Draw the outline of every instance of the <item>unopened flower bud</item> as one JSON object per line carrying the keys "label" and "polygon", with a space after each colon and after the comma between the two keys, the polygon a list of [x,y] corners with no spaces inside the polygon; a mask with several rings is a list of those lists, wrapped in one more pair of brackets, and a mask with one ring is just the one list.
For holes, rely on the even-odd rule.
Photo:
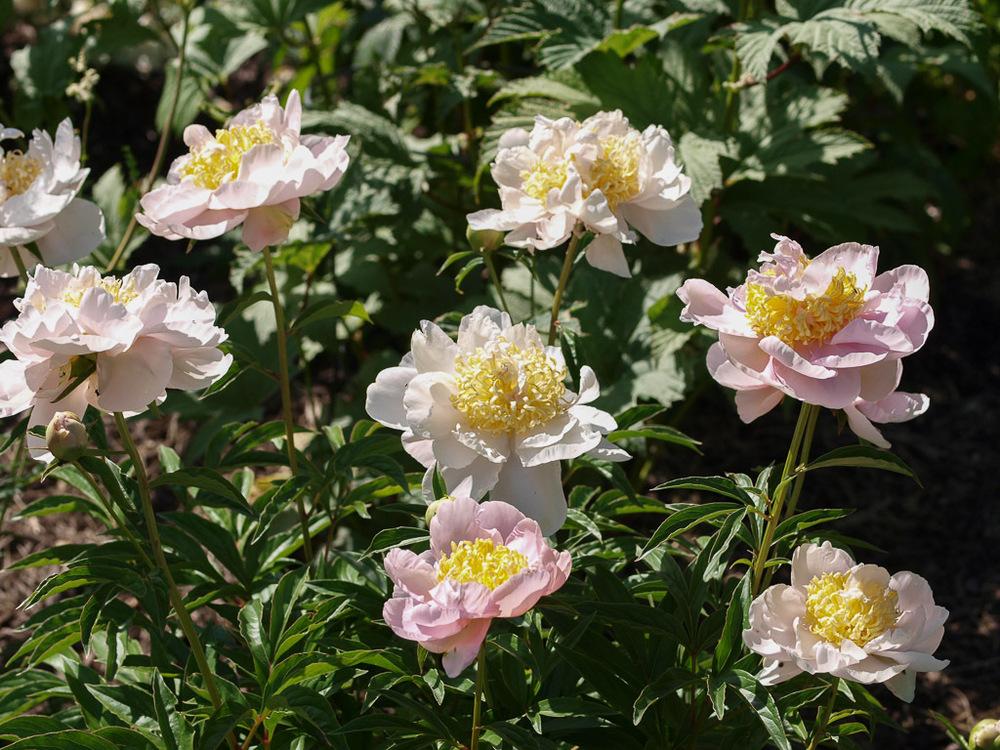
{"label": "unopened flower bud", "polygon": [[490,252],[500,247],[503,243],[504,233],[499,231],[486,229],[482,230],[474,230],[471,226],[467,228],[466,235],[468,241],[472,249],[478,252]]}
{"label": "unopened flower bud", "polygon": [[85,427],[78,415],[72,412],[56,412],[50,421],[46,429],[45,436],[48,449],[58,460],[71,461],[79,457],[88,446],[90,441]]}
{"label": "unopened flower bud", "polygon": [[431,521],[441,507],[443,503],[452,501],[454,498],[449,495],[445,495],[445,496],[432,502],[429,506],[425,514],[425,520],[427,525],[430,526]]}
{"label": "unopened flower bud", "polygon": [[984,719],[976,724],[973,728],[970,734],[969,741],[970,747],[979,750],[994,750],[1000,747],[1000,720],[992,719]]}

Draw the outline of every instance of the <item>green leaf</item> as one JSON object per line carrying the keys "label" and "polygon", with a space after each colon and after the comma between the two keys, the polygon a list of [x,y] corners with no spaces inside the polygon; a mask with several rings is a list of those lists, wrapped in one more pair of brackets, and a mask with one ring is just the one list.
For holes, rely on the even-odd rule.
{"label": "green leaf", "polygon": [[150,482],[150,487],[181,487],[201,490],[197,497],[199,503],[207,505],[219,504],[250,517],[255,515],[253,508],[249,505],[241,493],[230,481],[214,470],[203,467],[191,467],[161,475]]}
{"label": "green leaf", "polygon": [[752,505],[753,501],[749,494],[729,478],[718,476],[708,477],[687,477],[671,480],[654,487],[652,491],[664,490],[689,489],[707,492],[740,501],[748,505]]}
{"label": "green leaf", "polygon": [[333,318],[356,317],[370,324],[371,320],[362,302],[353,301],[321,300],[309,305],[297,318],[291,326],[291,332],[294,333],[305,326]]}
{"label": "green leaf", "polygon": [[726,618],[723,630],[714,652],[714,662],[717,670],[722,671],[728,667],[734,654],[738,653],[742,643],[742,632],[747,624],[747,619],[751,598],[751,592],[750,588],[751,576],[745,575],[737,584],[733,591],[726,614]]}
{"label": "green leaf", "polygon": [[664,521],[650,537],[637,559],[641,560],[657,547],[664,543],[702,523],[706,523],[720,517],[725,516],[743,508],[738,504],[726,502],[714,502],[702,504],[692,504],[681,506],[679,510]]}
{"label": "green leaf", "polygon": [[876,469],[897,473],[909,477],[922,486],[921,482],[911,467],[900,458],[889,451],[874,447],[862,445],[841,447],[823,455],[809,463],[805,468],[806,472],[823,468],[846,467],[854,467]]}
{"label": "green leaf", "polygon": [[409,546],[429,540],[428,530],[414,527],[397,527],[378,531],[365,553],[366,557],[380,553],[396,547]]}
{"label": "green leaf", "polygon": [[110,741],[90,733],[78,730],[66,730],[62,731],[39,735],[17,741],[7,746],[5,750],[124,750],[120,747]]}
{"label": "green leaf", "polygon": [[649,425],[637,428],[616,430],[607,435],[608,440],[616,443],[626,439],[635,438],[646,438],[680,445],[697,451],[700,442],[671,427],[663,425]]}
{"label": "green leaf", "polygon": [[758,682],[751,674],[741,670],[733,670],[732,675],[736,678],[731,683],[761,722],[775,746],[780,750],[793,750],[786,733],[781,716],[774,699],[765,687]]}
{"label": "green leaf", "polygon": [[259,672],[265,675],[270,659],[271,646],[268,641],[268,637],[263,624],[263,606],[260,600],[255,599],[244,605],[239,611],[238,617],[241,635],[247,644]]}
{"label": "green leaf", "polygon": [[700,677],[680,668],[670,668],[644,687],[635,701],[633,711],[633,724],[638,725],[642,720],[647,710],[661,699],[674,693],[679,690],[702,681]]}

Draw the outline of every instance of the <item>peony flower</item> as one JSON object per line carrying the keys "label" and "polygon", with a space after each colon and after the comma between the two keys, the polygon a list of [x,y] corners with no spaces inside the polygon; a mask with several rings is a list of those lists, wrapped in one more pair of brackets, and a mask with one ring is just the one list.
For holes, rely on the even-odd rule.
{"label": "peony flower", "polygon": [[437,467],[451,492],[465,479],[471,479],[470,494],[477,499],[490,492],[490,498],[510,503],[538,522],[546,535],[560,529],[568,511],[561,481],[560,460],[588,454],[616,462],[630,457],[603,437],[617,426],[610,414],[588,405],[600,395],[595,373],[588,367],[580,368],[580,394],[569,391],[564,384],[567,372],[560,348],[545,346],[533,325],[512,325],[509,315],[482,305],[461,320],[457,342],[451,340],[437,325],[425,320],[411,338],[411,350],[396,367],[384,369],[367,389],[367,414],[385,426],[403,431],[403,447],[432,474]]}
{"label": "peony flower", "polygon": [[[90,171],[80,167],[81,144],[68,118],[57,127],[55,143],[47,133],[35,129],[26,153],[16,150],[5,151],[0,145],[0,277],[18,276],[18,267],[12,255],[17,252],[24,267],[31,267],[40,261],[48,265],[59,265],[80,259],[96,248],[104,239],[104,218],[99,208],[92,202],[76,197]],[[0,125],[0,141],[23,138],[22,131]],[[34,242],[41,257],[37,258],[24,246]]]}
{"label": "peony flower", "polygon": [[234,116],[227,127],[216,131],[214,136],[202,125],[191,125],[184,130],[184,140],[190,151],[171,164],[166,184],[146,194],[140,201],[143,212],[135,218],[154,234],[173,240],[184,238],[200,240],[216,237],[242,224],[244,243],[255,251],[284,242],[300,210],[300,198],[331,189],[339,183],[350,161],[345,149],[349,136],[300,135],[301,103],[298,91],[291,91],[284,110],[273,95]]}
{"label": "peony flower", "polygon": [[890,575],[882,566],[855,563],[847,553],[825,542],[821,545],[803,544],[795,550],[792,560],[791,585],[780,584],[769,587],[750,604],[749,628],[742,632],[745,646],[765,659],[761,682],[767,685],[781,683],[803,672],[828,674],[864,684],[883,683],[900,699],[910,702],[914,694],[916,673],[942,670],[949,662],[932,657],[942,639],[949,611],[934,604],[933,594],[926,580],[908,571]]}
{"label": "peony flower", "polygon": [[515,247],[546,249],[563,244],[579,226],[598,235],[586,248],[587,261],[593,266],[628,278],[631,273],[620,243],[637,241],[632,226],[657,245],[674,245],[697,239],[703,225],[699,208],[689,194],[690,182],[676,163],[670,137],[662,127],[651,126],[641,133],[630,127],[627,118],[618,111],[597,113],[580,124],[566,117],[554,121],[539,115],[531,132],[514,128],[503,135],[491,172],[500,190],[501,210],[486,209],[467,216],[471,229],[508,231],[504,242]]}
{"label": "peony flower", "polygon": [[401,548],[390,550],[385,559],[386,572],[394,584],[393,596],[384,604],[383,618],[397,636],[419,642],[427,651],[444,654],[443,665],[448,676],[456,677],[475,660],[494,617],[515,618],[533,608],[540,598],[556,591],[566,582],[572,566],[569,552],[556,552],[545,540],[538,524],[504,501],[479,503],[465,496],[444,503],[430,522],[431,549],[420,554]]}
{"label": "peony flower", "polygon": [[[20,314],[0,328],[0,340],[15,357],[0,363],[0,418],[31,410],[28,426],[47,425],[57,411],[83,415],[88,405],[109,412],[137,413],[166,397],[166,389],[194,390],[206,387],[226,373],[233,358],[217,348],[227,337],[225,331],[215,325],[215,311],[204,292],[194,292],[185,276],[176,284],[157,279],[158,266],[145,264],[120,279],[104,277],[93,267],[74,268],[67,273],[38,266],[29,280],[23,298],[14,302]],[[43,439],[28,435],[32,455],[41,460],[52,460]]]}
{"label": "peony flower", "polygon": [[775,252],[760,254],[761,270],[750,270],[743,284],[725,294],[702,279],[687,280],[677,293],[685,304],[680,318],[719,331],[719,341],[708,350],[707,367],[717,382],[736,391],[737,410],[743,422],[750,422],[774,408],[785,395],[813,405],[844,410],[853,432],[880,447],[890,447],[873,423],[903,422],[922,414],[929,406],[928,396],[897,391],[902,373],[902,358],[921,349],[935,321],[928,299],[929,285],[926,273],[918,266],[904,265],[876,276],[878,248],[851,242],[833,247],[810,260],[797,242],[775,234]]}

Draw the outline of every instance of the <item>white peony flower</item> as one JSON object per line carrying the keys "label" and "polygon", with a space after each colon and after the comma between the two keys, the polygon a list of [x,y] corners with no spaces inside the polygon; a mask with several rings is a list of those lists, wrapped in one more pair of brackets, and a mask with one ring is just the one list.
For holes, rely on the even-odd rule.
{"label": "white peony flower", "polygon": [[752,602],[749,615],[750,627],[742,632],[747,647],[764,658],[763,684],[777,684],[804,672],[811,674],[824,673],[865,684],[884,683],[899,698],[908,702],[914,697],[915,673],[942,670],[949,662],[932,657],[942,639],[948,611],[936,605],[927,580],[908,571],[892,575],[877,565],[856,564],[848,554],[826,542],[821,545],[805,544],[794,550],[790,585],[772,585]]}
{"label": "white peony flower", "polygon": [[[90,171],[80,167],[81,140],[75,136],[70,119],[64,119],[57,128],[55,142],[47,133],[35,129],[26,153],[16,150],[6,150],[0,145],[0,277],[16,276],[19,270],[11,254],[18,253],[24,267],[31,267],[40,261],[48,265],[59,265],[80,259],[97,247],[104,239],[104,219],[99,208],[92,202],[76,197]],[[0,141],[24,138],[20,130],[0,126]],[[35,242],[42,258],[36,258],[24,245]]]}
{"label": "white peony flower", "polygon": [[587,261],[595,267],[626,277],[631,276],[621,242],[635,243],[633,227],[659,246],[675,245],[697,239],[702,227],[701,212],[689,193],[691,183],[674,160],[674,150],[668,133],[660,126],[651,126],[641,133],[631,127],[620,111],[598,113],[580,124],[566,117],[554,121],[539,115],[531,132],[515,128],[504,134],[491,172],[499,188],[502,208],[479,211],[467,216],[471,229],[505,231],[507,245],[534,250],[552,248],[564,243],[579,225],[597,236],[586,248]]}
{"label": "white peony flower", "polygon": [[[75,267],[68,273],[38,266],[30,278],[23,298],[14,302],[20,314],[0,328],[0,340],[15,357],[0,363],[0,418],[31,410],[29,426],[46,425],[57,411],[83,414],[89,405],[108,412],[138,413],[166,397],[166,388],[194,390],[206,387],[226,373],[233,359],[217,348],[227,337],[223,329],[215,325],[215,311],[206,294],[192,290],[186,276],[176,284],[157,279],[159,267],[145,264],[120,279],[104,277],[93,267]],[[43,439],[28,435],[32,455],[41,460],[51,460]]]}
{"label": "white peony flower", "polygon": [[173,161],[165,184],[143,195],[137,221],[154,234],[173,240],[181,239],[202,240],[217,237],[242,224],[242,241],[255,252],[284,242],[300,211],[300,199],[336,187],[348,166],[347,136],[301,135],[302,104],[298,91],[292,90],[283,109],[273,94],[237,114],[226,126],[213,134],[201,124],[186,127],[183,138],[190,151]]}
{"label": "white peony flower", "polygon": [[424,321],[411,338],[411,350],[396,367],[384,369],[367,389],[367,414],[386,426],[403,431],[403,447],[428,470],[428,478],[438,467],[451,493],[465,480],[463,487],[477,500],[489,492],[491,499],[507,502],[537,521],[546,535],[556,532],[566,519],[567,507],[562,487],[560,461],[587,454],[611,461],[627,460],[629,455],[603,437],[617,426],[610,414],[588,405],[600,395],[595,373],[588,367],[581,367],[579,395],[566,389],[567,368],[559,348],[545,346],[533,325],[513,324],[507,314],[482,305],[461,320],[456,343],[431,321]]}

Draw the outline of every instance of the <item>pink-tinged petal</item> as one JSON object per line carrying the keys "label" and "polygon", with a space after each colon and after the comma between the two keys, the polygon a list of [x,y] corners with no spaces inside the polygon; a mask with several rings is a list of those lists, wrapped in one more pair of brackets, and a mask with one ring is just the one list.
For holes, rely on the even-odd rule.
{"label": "pink-tinged petal", "polygon": [[719,332],[719,342],[729,359],[750,377],[755,377],[754,370],[757,374],[765,371],[772,359],[759,346],[759,337],[750,337]]}
{"label": "pink-tinged petal", "polygon": [[480,538],[492,538],[493,535],[484,530],[478,521],[479,509],[478,503],[471,498],[457,497],[451,501],[443,503],[432,519],[430,525],[431,549],[437,557],[451,554],[452,545],[464,541],[470,541]]}
{"label": "pink-tinged petal", "polygon": [[170,348],[155,340],[141,338],[131,348],[120,354],[99,356],[97,363],[97,380],[96,395],[100,409],[110,412],[140,412],[145,410],[149,404],[164,396],[167,384],[171,378],[173,365]]}
{"label": "pink-tinged petal", "polygon": [[760,349],[783,364],[798,373],[807,377],[817,379],[827,379],[836,376],[836,371],[812,363],[800,355],[791,347],[775,336],[769,336],[762,339],[758,344]]}
{"label": "pink-tinged petal", "polygon": [[772,390],[769,386],[758,378],[753,377],[733,365],[728,356],[726,351],[720,343],[715,343],[710,347],[706,357],[706,367],[713,378],[721,385],[738,391],[764,389]]}
{"label": "pink-tinged petal", "polygon": [[913,345],[903,331],[893,326],[886,326],[876,321],[863,318],[856,318],[849,323],[831,339],[830,343],[836,345],[862,345],[869,351],[887,351],[909,353],[913,351]]}
{"label": "pink-tinged petal", "polygon": [[878,247],[860,244],[855,242],[848,242],[830,248],[813,258],[803,274],[803,280],[808,289],[813,292],[823,292],[835,275],[841,268],[854,275],[857,286],[862,289],[871,287],[875,276],[879,252]]}
{"label": "pink-tinged petal", "polygon": [[738,391],[735,395],[735,399],[738,415],[743,422],[748,424],[772,410],[781,402],[785,395],[782,391],[766,386],[758,389]]}
{"label": "pink-tinged petal", "polygon": [[34,400],[34,393],[28,386],[25,379],[25,364],[17,360],[7,360],[0,363],[0,418],[6,418],[20,413],[30,408]]}
{"label": "pink-tinged petal", "polygon": [[877,401],[891,394],[897,387],[900,381],[903,367],[901,360],[887,360],[861,368],[861,385],[860,398],[869,401]]}
{"label": "pink-tinged petal", "polygon": [[420,373],[435,371],[448,372],[454,372],[454,364],[458,351],[458,347],[446,333],[432,321],[422,319],[419,329],[411,335],[411,354],[413,358],[413,367]]}
{"label": "pink-tinged petal", "polygon": [[873,290],[885,293],[892,293],[901,295],[902,297],[915,299],[925,302],[929,300],[929,280],[926,272],[917,265],[903,265],[885,272],[877,276],[871,285]]}
{"label": "pink-tinged petal", "polygon": [[903,611],[934,606],[934,597],[933,592],[927,580],[921,576],[909,571],[902,571],[893,575],[889,587],[897,593],[897,604],[900,610]]}
{"label": "pink-tinged petal", "polygon": [[656,245],[669,247],[697,240],[701,233],[703,224],[701,211],[690,195],[685,195],[667,208],[650,208],[648,201],[645,205],[627,204],[622,205],[619,210],[628,223]]}
{"label": "pink-tinged petal", "polygon": [[631,278],[631,272],[620,241],[614,236],[609,234],[603,234],[597,236],[587,247],[585,252],[588,263],[592,266],[600,270],[606,271],[625,278]]}
{"label": "pink-tinged petal", "polygon": [[926,302],[918,301],[919,302],[908,303],[903,307],[901,316],[896,322],[896,327],[910,340],[911,352],[915,352],[923,346],[930,332],[933,328],[935,320],[932,308]]}
{"label": "pink-tinged petal", "polygon": [[494,209],[485,209],[467,215],[467,222],[472,229],[477,230],[512,231],[523,223],[511,213]]}
{"label": "pink-tinged petal", "polygon": [[408,549],[397,548],[389,551],[385,559],[385,572],[397,587],[408,594],[425,598],[438,583],[436,572],[432,564]]}
{"label": "pink-tinged petal", "polygon": [[207,209],[211,191],[197,186],[193,182],[188,181],[175,185],[165,185],[146,193],[139,201],[146,219],[157,224],[182,224],[196,217]]}
{"label": "pink-tinged petal", "polygon": [[855,405],[848,405],[843,408],[848,421],[848,425],[857,436],[883,449],[889,449],[892,445],[884,437],[880,431],[857,409]]}
{"label": "pink-tinged petal", "polygon": [[525,468],[517,456],[512,456],[502,467],[496,483],[490,494],[491,499],[509,503],[529,517],[537,521],[544,535],[552,535],[561,528],[567,515],[567,506],[561,480],[561,466],[559,462],[546,463],[532,468]]}
{"label": "pink-tinged petal", "polygon": [[465,629],[457,636],[450,640],[442,658],[442,666],[449,677],[454,678],[458,676],[475,661],[488,632],[492,620],[486,618],[471,621]]}
{"label": "pink-tinged petal", "polygon": [[498,607],[501,617],[518,617],[532,608],[545,593],[549,585],[551,574],[547,569],[536,568],[525,570],[513,576],[493,591],[493,600]]}
{"label": "pink-tinged petal", "polygon": [[399,430],[407,429],[406,413],[403,400],[403,396],[407,385],[418,372],[410,367],[390,367],[379,372],[375,381],[367,387],[365,408],[368,415],[385,426]]}
{"label": "pink-tinged petal", "polygon": [[854,561],[847,552],[833,546],[828,540],[819,545],[808,543],[801,545],[795,549],[792,559],[791,580],[792,587],[798,588],[807,586],[814,578],[830,572],[846,572],[854,566]]}
{"label": "pink-tinged petal", "polygon": [[496,531],[505,544],[510,535],[519,524],[526,519],[525,515],[516,508],[508,503],[495,501],[487,501],[479,504],[478,513],[478,522],[482,528]]}
{"label": "pink-tinged petal", "polygon": [[143,214],[136,214],[137,221],[152,233],[170,240],[185,239],[203,240],[218,237],[243,223],[247,216],[247,212],[232,210],[206,210],[199,213],[193,218],[187,219],[182,222],[158,222]]}
{"label": "pink-tinged petal", "polygon": [[192,349],[175,349],[171,350],[172,372],[166,388],[190,391],[206,388],[226,374],[232,365],[233,357],[214,347],[203,347]]}
{"label": "pink-tinged petal", "polygon": [[680,320],[699,324],[720,332],[720,338],[723,333],[746,338],[755,343],[759,338],[746,319],[745,313],[733,306],[729,298],[711,284],[701,279],[688,279],[677,291],[677,295],[686,304],[680,313]]}
{"label": "pink-tinged petal", "polygon": [[773,361],[773,373],[776,379],[776,385],[789,395],[804,402],[832,409],[844,408],[852,403],[859,397],[861,380],[859,371],[850,369],[837,371],[833,377],[821,380],[814,379],[797,372],[777,361]]}
{"label": "pink-tinged petal", "polygon": [[890,352],[882,345],[870,346],[855,343],[834,345],[828,343],[801,349],[799,353],[815,365],[835,369],[844,368],[863,367],[884,361]]}
{"label": "pink-tinged petal", "polygon": [[186,127],[183,133],[183,141],[189,150],[196,151],[200,149],[208,143],[214,140],[212,133],[204,126],[199,124],[193,124]]}
{"label": "pink-tinged petal", "polygon": [[878,423],[895,423],[908,421],[922,415],[929,407],[930,399],[925,395],[897,391],[875,402],[859,401],[856,405],[857,409],[869,419]]}
{"label": "pink-tinged petal", "polygon": [[300,132],[301,128],[302,107],[300,95],[297,89],[292,89],[286,100],[283,116],[283,124],[286,131],[290,131],[296,134]]}
{"label": "pink-tinged petal", "polygon": [[74,199],[53,221],[53,228],[45,235],[37,240],[38,249],[46,265],[60,265],[81,259],[90,253],[105,239],[105,227],[103,214],[95,204],[82,199]]}
{"label": "pink-tinged petal", "polygon": [[298,217],[300,209],[300,202],[297,197],[283,203],[263,206],[249,210],[243,228],[242,238],[245,244],[253,251],[259,251],[266,247],[273,247],[283,243],[287,240],[290,227]]}
{"label": "pink-tinged petal", "polygon": [[223,183],[213,191],[208,208],[223,209],[250,210],[268,203],[270,197],[277,187],[287,179],[288,172],[286,168],[284,152],[282,146],[275,144],[261,144],[255,146],[242,156],[237,177],[233,181]]}

